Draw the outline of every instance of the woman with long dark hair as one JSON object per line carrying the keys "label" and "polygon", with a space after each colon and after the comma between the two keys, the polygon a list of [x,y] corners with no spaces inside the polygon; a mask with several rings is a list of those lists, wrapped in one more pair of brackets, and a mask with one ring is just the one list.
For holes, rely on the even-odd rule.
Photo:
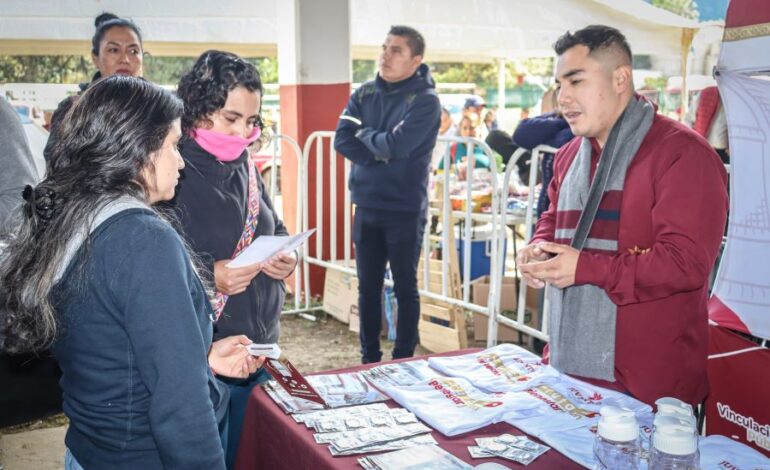
{"label": "woman with long dark hair", "polygon": [[[181,222],[186,239],[212,275],[216,290],[212,303],[219,318],[215,326],[214,339],[234,334],[244,334],[257,343],[277,343],[279,335],[279,321],[285,295],[284,279],[293,271],[297,261],[295,253],[282,253],[266,263],[238,268],[227,268],[228,262],[254,239],[262,235],[288,235],[286,228],[274,209],[261,178],[249,156],[248,146],[260,138],[263,125],[260,114],[263,91],[261,79],[255,67],[234,54],[218,51],[207,51],[200,56],[191,70],[181,78],[177,93],[184,103],[185,111],[182,120],[182,138],[180,150],[185,162],[185,168],[173,206]],[[231,397],[227,458],[228,468],[233,466],[247,400],[251,388],[268,377],[263,371],[244,381],[230,381]]]}
{"label": "woman with long dark hair", "polygon": [[46,178],[35,187],[26,187],[20,225],[3,240],[9,244],[0,265],[0,347],[14,354],[51,348],[61,367],[65,412],[71,421],[66,437],[68,469],[91,468],[131,469],[174,468],[225,468],[218,426],[225,419],[228,393],[213,374],[245,378],[261,364],[244,347],[251,342],[244,336],[227,337],[212,344],[212,312],[205,289],[179,235],[151,205],[172,198],[183,162],[177,150],[183,103],[171,93],[140,78],[113,76],[94,83],[74,106],[53,149]]}
{"label": "woman with long dark hair", "polygon": [[61,101],[51,117],[49,130],[50,134],[44,153],[46,160],[51,159],[51,150],[60,133],[60,125],[67,112],[90,85],[99,79],[113,75],[122,75],[138,77],[143,76],[143,43],[141,31],[135,23],[129,19],[121,18],[111,13],[104,12],[96,17],[94,21],[95,30],[91,43],[91,59],[97,70],[90,82],[80,84],[80,91],[78,95],[70,96]]}

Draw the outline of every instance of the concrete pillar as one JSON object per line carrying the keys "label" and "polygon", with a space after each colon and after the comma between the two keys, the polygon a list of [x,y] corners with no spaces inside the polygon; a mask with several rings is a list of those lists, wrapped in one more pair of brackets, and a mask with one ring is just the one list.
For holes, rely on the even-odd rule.
{"label": "concrete pillar", "polygon": [[[350,12],[349,0],[278,0],[278,52],[280,95],[281,133],[295,139],[303,147],[309,135],[315,131],[335,129],[338,117],[345,106],[350,95],[351,73]],[[283,196],[284,220],[292,234],[300,229],[296,225],[297,198],[305,196],[296,192],[299,161],[293,157],[293,151],[284,144],[282,151],[281,188]],[[323,178],[324,189],[330,187],[329,165],[325,165],[322,174],[316,174],[314,145],[308,168],[309,217],[310,227],[317,227],[314,198],[318,179]],[[348,184],[344,181],[342,157],[338,156],[337,169],[337,213],[342,214],[343,189]],[[313,266],[311,270],[310,290],[313,295],[320,294],[323,288],[324,270]],[[329,257],[329,230],[328,209],[324,224],[322,258]],[[309,243],[310,255],[317,256],[315,243]],[[343,234],[342,224],[338,223],[337,234]],[[342,253],[342,236],[336,251]],[[324,153],[328,156],[328,145]]]}

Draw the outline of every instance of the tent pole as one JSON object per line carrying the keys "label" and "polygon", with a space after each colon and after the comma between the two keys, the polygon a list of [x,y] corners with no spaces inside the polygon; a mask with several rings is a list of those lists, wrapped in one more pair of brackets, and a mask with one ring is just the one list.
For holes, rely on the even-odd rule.
{"label": "tent pole", "polygon": [[681,74],[682,78],[681,93],[681,102],[679,120],[682,121],[687,114],[689,106],[689,94],[687,84],[687,62],[690,48],[692,44],[694,36],[697,30],[692,28],[682,28],[681,39]]}

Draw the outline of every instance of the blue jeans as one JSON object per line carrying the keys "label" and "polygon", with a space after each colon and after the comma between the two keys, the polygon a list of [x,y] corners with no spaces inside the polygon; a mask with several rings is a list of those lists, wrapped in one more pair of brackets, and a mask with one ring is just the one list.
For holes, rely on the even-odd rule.
{"label": "blue jeans", "polygon": [[426,220],[425,211],[407,212],[368,209],[357,207],[354,221],[353,238],[355,244],[357,273],[359,280],[359,292],[360,338],[363,363],[379,362],[381,358],[380,339],[382,308],[382,293],[386,265],[389,261],[394,283],[394,291],[398,305],[396,337],[392,358],[411,357],[419,340],[418,325],[420,314],[419,294],[417,284],[417,269]]}
{"label": "blue jeans", "polygon": [[64,461],[64,466],[65,470],[85,470],[77,461],[68,448],[66,448]]}
{"label": "blue jeans", "polygon": [[265,368],[263,367],[246,379],[241,380],[235,379],[220,378],[230,388],[229,417],[226,431],[227,437],[226,441],[225,454],[227,469],[233,469],[235,465],[241,433],[245,416],[245,412],[249,397],[253,388],[258,385],[267,381],[270,377]]}

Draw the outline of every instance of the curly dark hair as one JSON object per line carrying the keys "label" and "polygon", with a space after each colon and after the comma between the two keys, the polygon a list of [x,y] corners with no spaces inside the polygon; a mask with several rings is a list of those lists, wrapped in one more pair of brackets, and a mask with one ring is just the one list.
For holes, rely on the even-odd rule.
{"label": "curly dark hair", "polygon": [[[197,60],[192,69],[182,76],[176,93],[184,101],[184,114],[182,118],[182,131],[185,136],[201,123],[210,123],[208,116],[224,107],[229,92],[235,88],[241,86],[252,92],[257,92],[263,96],[263,87],[260,75],[256,67],[235,54],[216,50],[210,50],[203,53]],[[262,119],[260,110],[256,125],[264,131],[264,123]]]}

